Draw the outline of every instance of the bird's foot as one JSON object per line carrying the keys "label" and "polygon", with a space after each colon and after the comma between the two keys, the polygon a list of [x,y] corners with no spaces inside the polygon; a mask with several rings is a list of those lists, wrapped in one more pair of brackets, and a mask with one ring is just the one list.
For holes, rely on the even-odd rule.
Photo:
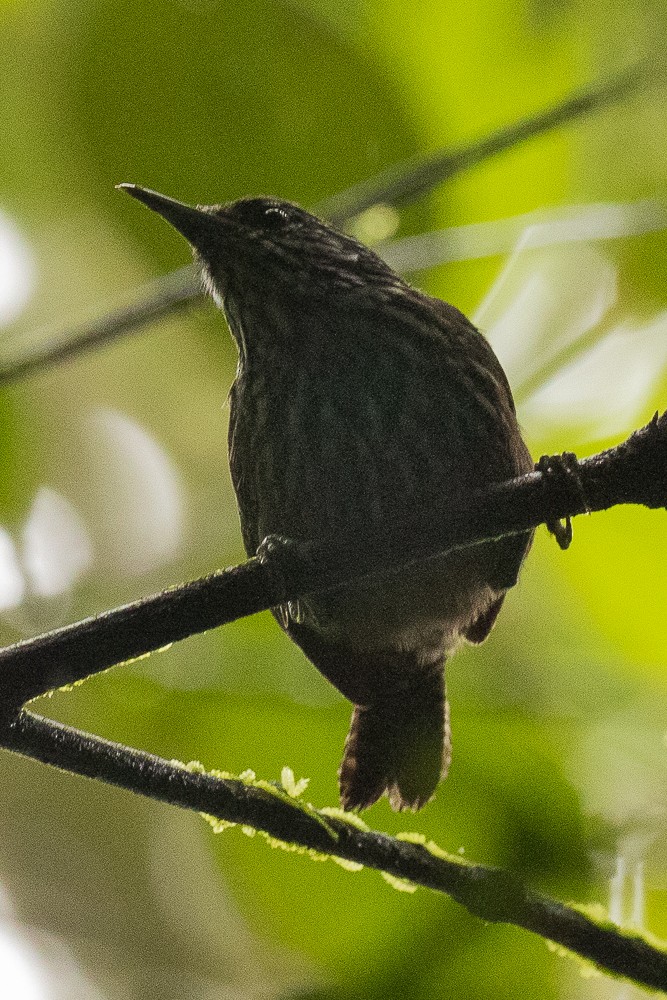
{"label": "bird's foot", "polygon": [[[578,467],[578,462],[575,454],[570,452],[554,455],[543,455],[535,465],[535,470],[542,473],[547,478],[557,477],[573,487],[581,500],[584,510],[588,512],[588,507],[585,494]],[[570,545],[573,535],[571,517],[567,516],[564,520],[558,519],[550,519],[546,521],[546,527],[554,536],[560,548],[565,551]]]}
{"label": "bird's foot", "polygon": [[282,595],[288,596],[289,589],[293,591],[298,567],[303,561],[303,544],[293,539],[276,534],[272,534],[265,537],[256,550],[256,556],[261,564],[265,567],[273,587]]}

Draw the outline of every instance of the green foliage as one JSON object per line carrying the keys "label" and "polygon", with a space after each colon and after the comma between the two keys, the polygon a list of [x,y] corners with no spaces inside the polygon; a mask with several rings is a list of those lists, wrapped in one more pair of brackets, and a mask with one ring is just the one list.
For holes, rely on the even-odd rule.
{"label": "green foliage", "polygon": [[[664,49],[667,14],[648,0],[627,5],[476,0],[468,5],[378,0],[343,5],[329,0],[222,2],[17,0],[0,6],[1,111],[0,206],[20,227],[36,258],[39,281],[24,314],[2,336],[30,341],[31,330],[97,312],[152,275],[187,262],[183,244],[112,189],[120,180],[141,183],[197,203],[252,193],[274,193],[310,203],[409,155],[468,140],[542,107],[644,47],[645,36]],[[364,998],[593,998],[593,990],[535,939],[513,929],[483,926],[454,904],[429,893],[390,892],[374,872],[349,873],[233,835],[214,838],[202,823],[6,756],[1,765],[4,857],[2,871],[24,920],[67,941],[100,991],[129,997],[280,996],[316,988],[322,998],[339,989]],[[664,626],[667,530],[663,514],[627,508],[578,521],[568,554],[541,536],[487,646],[461,654],[449,668],[454,737],[453,771],[432,805],[410,821],[420,839],[444,845],[453,857],[506,867],[553,895],[606,904],[618,853],[627,858],[623,919],[629,923],[631,873],[644,863],[645,927],[667,938],[664,721],[667,696]],[[225,455],[225,396],[236,366],[233,346],[216,313],[203,306],[7,392],[0,399],[0,527],[20,533],[38,488],[47,483],[84,511],[91,524],[106,524],[115,498],[101,489],[81,429],[96,407],[120,411],[149,432],[171,458],[183,481],[189,514],[182,545],[170,560],[132,576],[120,568],[100,533],[91,569],[62,600],[34,599],[0,618],[4,641],[100,610],[243,557]],[[336,774],[350,711],[264,614],[112,671],[46,703],[43,711],[95,733],[181,760],[217,761],[231,772],[279,776],[285,760],[312,779],[308,794],[317,801],[336,802]],[[627,105],[513,152],[469,173],[402,215],[399,235],[500,218],[549,206],[664,196],[667,143],[664,92],[648,90]],[[614,307],[599,324],[654,319],[666,306],[667,240],[656,234],[608,241],[597,246],[617,271]],[[472,313],[506,262],[500,254],[420,273],[420,284]],[[565,405],[558,421],[525,427],[533,452],[571,448],[583,456],[621,435],[597,435]],[[637,426],[666,404],[664,370],[638,405]],[[406,821],[381,802],[364,817],[371,826],[400,833]],[[624,385],[624,368],[604,374],[610,395]],[[560,306],[555,306],[544,338],[559,336]],[[283,795],[299,788],[286,773],[282,783]]]}

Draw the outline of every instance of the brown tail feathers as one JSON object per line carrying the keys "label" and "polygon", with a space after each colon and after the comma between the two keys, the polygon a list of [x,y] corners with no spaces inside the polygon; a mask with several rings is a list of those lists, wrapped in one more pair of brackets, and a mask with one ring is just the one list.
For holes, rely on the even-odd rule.
{"label": "brown tail feathers", "polygon": [[451,756],[448,703],[446,698],[443,659],[437,663],[425,666],[405,678],[399,689],[392,686],[371,704],[355,707],[339,776],[342,806],[347,810],[367,808],[386,792],[393,810],[418,809],[431,799],[441,778],[446,775]]}
{"label": "brown tail feathers", "polygon": [[363,650],[332,641],[308,626],[289,621],[287,631],[321,672],[355,707],[339,776],[342,806],[348,810],[366,808],[387,792],[393,809],[418,809],[432,797],[440,779],[446,775],[451,755],[448,708],[445,691],[444,656],[440,651],[397,650],[393,649]]}

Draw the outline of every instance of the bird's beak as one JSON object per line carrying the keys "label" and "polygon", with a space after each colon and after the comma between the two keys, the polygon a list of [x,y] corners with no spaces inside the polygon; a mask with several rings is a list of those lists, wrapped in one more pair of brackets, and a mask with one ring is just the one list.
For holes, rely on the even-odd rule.
{"label": "bird's beak", "polygon": [[221,223],[219,217],[201,208],[196,208],[151,190],[133,184],[123,183],[118,185],[116,189],[124,191],[143,203],[163,217],[197,249],[205,249],[212,239],[220,239]]}

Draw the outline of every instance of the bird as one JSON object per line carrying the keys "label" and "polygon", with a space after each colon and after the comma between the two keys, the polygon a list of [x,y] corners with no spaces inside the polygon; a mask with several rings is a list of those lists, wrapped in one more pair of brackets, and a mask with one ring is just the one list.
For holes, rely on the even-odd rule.
{"label": "bird", "polygon": [[[272,196],[245,197],[225,204],[193,206],[131,183],[117,186],[163,217],[191,244],[203,288],[223,312],[238,349],[238,368],[230,391],[229,458],[245,549],[251,557],[268,535],[297,541],[364,536],[370,527],[390,529],[446,511],[446,501],[464,498],[467,492],[532,471],[534,464],[519,427],[509,382],[487,339],[457,308],[410,285],[373,250],[294,203]],[[491,631],[508,590],[514,585],[533,537],[529,531],[454,551],[401,569],[339,586],[272,609],[280,626],[319,670],[354,706],[338,777],[342,808],[359,811],[386,795],[393,810],[417,810],[431,800],[451,761],[451,736],[444,666],[462,642],[481,643]]]}

